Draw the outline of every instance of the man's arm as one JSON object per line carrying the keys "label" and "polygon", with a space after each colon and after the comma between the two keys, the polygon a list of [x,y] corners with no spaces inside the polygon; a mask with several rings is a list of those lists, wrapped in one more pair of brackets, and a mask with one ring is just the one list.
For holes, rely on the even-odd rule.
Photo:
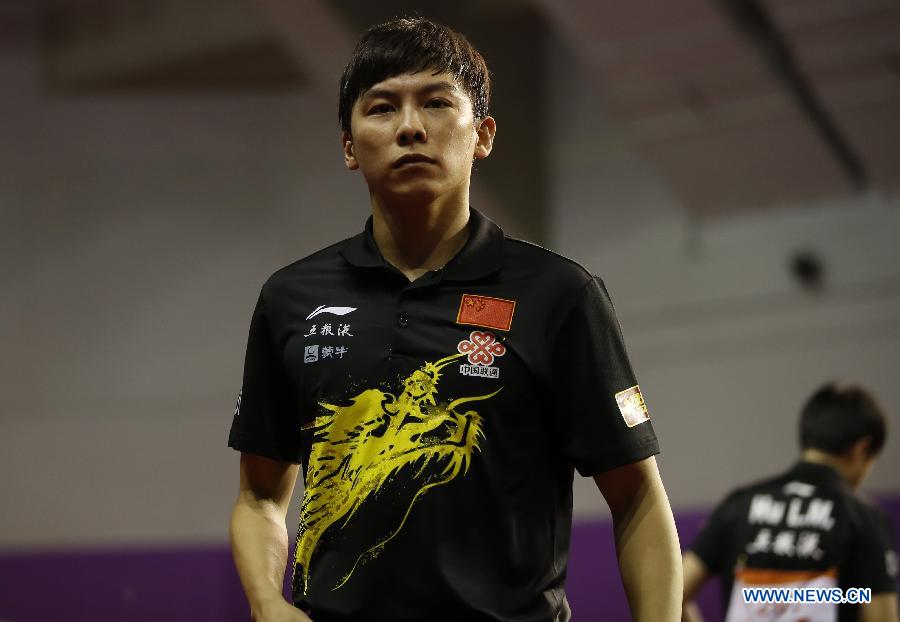
{"label": "man's arm", "polygon": [[680,620],[682,599],[682,572],[679,543],[672,513],[654,457],[653,457],[594,476],[595,481],[611,510],[620,571],[633,617],[636,622],[676,622]]}
{"label": "man's arm", "polygon": [[252,618],[258,622],[308,622],[309,618],[286,601],[282,594],[283,579],[288,555],[288,539],[285,520],[300,465],[276,461],[260,456],[242,453],[240,463],[240,486],[230,522],[230,540],[236,566],[250,605]]}
{"label": "man's arm", "polygon": [[888,592],[873,595],[871,602],[867,604],[860,605],[859,618],[861,622],[898,622],[898,598],[896,593]]}
{"label": "man's arm", "polygon": [[709,570],[701,559],[693,552],[689,550],[684,552],[682,559],[683,565],[683,601],[682,622],[703,622],[702,614],[694,601],[697,594],[710,575]]}

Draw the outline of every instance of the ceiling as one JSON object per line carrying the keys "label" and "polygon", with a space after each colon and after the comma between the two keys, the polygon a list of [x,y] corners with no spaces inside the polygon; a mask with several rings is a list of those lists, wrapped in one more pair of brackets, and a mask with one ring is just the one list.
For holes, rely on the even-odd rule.
{"label": "ceiling", "polygon": [[[868,186],[892,191],[900,188],[900,4],[893,0],[686,0],[617,2],[577,0],[541,0],[546,13],[576,47],[634,144],[665,175],[685,205],[700,216],[848,192]],[[757,21],[743,21],[747,13]]]}
{"label": "ceiling", "polygon": [[[510,32],[511,39],[499,40],[492,55],[503,55],[503,47],[524,54],[541,33],[552,32],[572,49],[602,93],[603,105],[625,129],[626,138],[664,177],[686,208],[698,218],[874,188],[885,191],[900,190],[900,3],[892,0],[515,0],[489,3],[461,0],[433,15],[472,35],[477,44],[490,43],[496,31]],[[59,91],[138,89],[153,90],[327,88],[329,92],[359,32],[366,24],[422,5],[401,0],[375,3],[346,0],[58,0],[41,5],[25,0],[0,3],[0,40],[7,49],[36,28],[40,33],[48,85]],[[516,54],[506,54],[511,68]]]}

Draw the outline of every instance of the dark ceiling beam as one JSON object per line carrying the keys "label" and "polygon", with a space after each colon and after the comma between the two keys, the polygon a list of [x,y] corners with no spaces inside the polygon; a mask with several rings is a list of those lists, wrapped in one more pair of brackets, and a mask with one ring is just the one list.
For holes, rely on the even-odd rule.
{"label": "dark ceiling beam", "polygon": [[326,89],[329,95],[337,91],[337,86],[344,64],[351,54],[354,44],[353,36],[338,15],[322,0],[253,0],[262,8],[267,19],[286,52],[311,80],[314,86]]}
{"label": "dark ceiling beam", "polygon": [[801,109],[821,135],[848,178],[859,190],[868,186],[868,176],[862,161],[849,142],[842,134],[817,95],[810,81],[805,75],[780,30],[757,0],[718,0],[737,26],[756,46],[778,78],[783,82]]}
{"label": "dark ceiling beam", "polygon": [[93,90],[144,89],[179,92],[199,89],[258,89],[296,87],[302,84],[304,78],[285,57],[263,12],[249,0],[94,0],[88,1],[59,0],[48,4],[42,14],[42,55],[45,62],[48,85],[55,90],[84,92]]}

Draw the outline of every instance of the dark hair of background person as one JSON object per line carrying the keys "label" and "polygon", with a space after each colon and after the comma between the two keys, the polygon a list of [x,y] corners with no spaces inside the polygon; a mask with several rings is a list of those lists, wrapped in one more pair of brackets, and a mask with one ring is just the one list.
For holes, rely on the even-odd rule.
{"label": "dark hair of background person", "polygon": [[813,394],[802,409],[800,420],[800,444],[802,449],[816,449],[835,455],[843,454],[861,439],[870,438],[868,453],[872,457],[880,452],[884,444],[887,432],[885,415],[875,397],[864,388],[854,384],[831,382],[822,387]]}
{"label": "dark hair of background person", "polygon": [[373,85],[396,75],[430,70],[436,73],[450,72],[470,97],[475,119],[482,119],[488,115],[491,92],[491,80],[485,60],[465,36],[445,26],[417,16],[400,18],[372,27],[365,32],[345,69],[341,79],[339,105],[339,119],[342,130],[350,132],[352,108],[358,97]]}

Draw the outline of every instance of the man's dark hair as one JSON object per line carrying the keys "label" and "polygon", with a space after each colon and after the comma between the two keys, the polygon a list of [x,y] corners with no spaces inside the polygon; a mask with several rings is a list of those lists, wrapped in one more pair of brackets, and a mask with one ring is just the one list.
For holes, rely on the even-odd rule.
{"label": "man's dark hair", "polygon": [[485,60],[465,36],[445,26],[421,17],[416,16],[396,19],[370,28],[362,37],[343,73],[340,86],[339,119],[342,131],[351,131],[351,109],[359,96],[376,83],[397,75],[430,70],[435,74],[448,72],[455,77],[472,102],[474,118],[481,119],[488,115],[491,91],[491,80]]}
{"label": "man's dark hair", "polygon": [[884,444],[886,436],[886,418],[879,404],[873,395],[861,386],[844,383],[833,382],[825,385],[812,395],[802,410],[800,420],[800,444],[802,449],[817,449],[830,454],[839,455],[850,449],[858,441],[865,438],[870,439],[868,454],[873,456],[879,453]]}

